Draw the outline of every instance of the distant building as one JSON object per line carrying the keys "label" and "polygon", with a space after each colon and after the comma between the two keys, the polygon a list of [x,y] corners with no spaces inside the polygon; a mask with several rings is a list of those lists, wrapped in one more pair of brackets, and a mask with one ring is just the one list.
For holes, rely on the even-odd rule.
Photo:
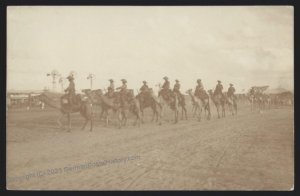
{"label": "distant building", "polygon": [[8,90],[6,96],[6,103],[7,107],[27,107],[36,106],[40,104],[40,102],[37,98],[36,96],[40,95],[43,91],[37,91],[39,90],[34,91],[22,90]]}

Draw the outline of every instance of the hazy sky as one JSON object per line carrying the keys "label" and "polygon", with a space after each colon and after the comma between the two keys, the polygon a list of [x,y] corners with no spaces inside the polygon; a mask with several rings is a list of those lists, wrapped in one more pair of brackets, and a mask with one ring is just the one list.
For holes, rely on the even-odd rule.
{"label": "hazy sky", "polygon": [[89,88],[89,82],[86,78],[89,73],[95,74],[94,88],[102,88],[108,85],[108,79],[113,78],[116,82],[116,86],[121,84],[120,79],[127,78],[129,88],[138,88],[143,80],[147,80],[150,86],[163,82],[162,77],[169,76],[172,87],[175,79],[180,79],[183,91],[196,86],[196,79],[201,78],[206,89],[214,88],[217,80],[221,80],[227,90],[229,83],[233,83],[238,91],[253,85],[269,85],[274,88],[280,86],[293,90],[293,59],[294,55],[293,36],[293,7],[284,6],[218,7],[200,6],[146,7],[138,6],[132,7],[128,6],[112,7],[107,6],[91,7],[87,6],[65,7],[15,6],[8,7],[7,18],[7,49],[8,53],[7,78],[8,89],[42,89],[46,86],[51,87],[51,78],[45,75],[52,70],[57,69],[62,75],[67,76],[71,70],[78,72],[75,81],[77,89]]}

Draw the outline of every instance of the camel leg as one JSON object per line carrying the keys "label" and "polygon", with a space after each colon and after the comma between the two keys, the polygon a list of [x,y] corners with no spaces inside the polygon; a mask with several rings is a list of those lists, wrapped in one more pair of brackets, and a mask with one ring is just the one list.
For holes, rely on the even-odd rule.
{"label": "camel leg", "polygon": [[71,120],[70,113],[67,113],[68,121],[68,127],[67,131],[70,132],[71,130]]}
{"label": "camel leg", "polygon": [[101,113],[100,114],[100,120],[102,120],[104,112],[106,111],[102,109]]}
{"label": "camel leg", "polygon": [[220,118],[220,110],[219,112],[220,109],[218,105],[217,107],[218,119]]}
{"label": "camel leg", "polygon": [[58,123],[60,129],[63,129],[63,126],[61,121],[62,119],[65,115],[63,112],[62,115],[57,119],[57,123]]}
{"label": "camel leg", "polygon": [[90,131],[94,130],[93,129],[93,118],[91,118],[90,121]]}
{"label": "camel leg", "polygon": [[126,126],[127,122],[127,116],[125,110],[122,111],[123,115],[123,126]]}
{"label": "camel leg", "polygon": [[186,121],[188,119],[187,115],[187,111],[185,107],[183,107],[185,118]]}
{"label": "camel leg", "polygon": [[117,113],[118,117],[118,128],[121,129],[122,125],[122,120],[123,120],[121,111],[118,111],[118,115]]}
{"label": "camel leg", "polygon": [[194,105],[192,110],[193,114],[193,118],[196,117],[197,113],[197,107],[195,106]]}
{"label": "camel leg", "polygon": [[207,106],[208,114],[207,120],[210,120],[211,118],[210,106],[209,105]]}
{"label": "camel leg", "polygon": [[199,107],[198,117],[198,121],[201,122],[202,110],[202,109],[203,108]]}
{"label": "camel leg", "polygon": [[[144,123],[144,111],[141,107],[141,123]],[[153,119],[152,118],[152,120],[153,120]]]}
{"label": "camel leg", "polygon": [[165,113],[164,109],[165,111],[165,106],[163,104],[161,111],[161,117],[163,121],[164,117],[164,111]]}
{"label": "camel leg", "polygon": [[140,127],[141,121],[141,115],[138,111],[136,114],[136,123],[134,123],[138,125],[138,127]]}
{"label": "camel leg", "polygon": [[161,110],[160,109],[155,112],[157,112],[156,115],[156,121],[160,126],[161,124]]}
{"label": "camel leg", "polygon": [[105,124],[106,128],[108,126],[109,122],[109,116],[107,114],[105,120],[106,121]]}
{"label": "camel leg", "polygon": [[158,120],[157,116],[157,112],[155,108],[153,111],[153,113],[152,117],[151,122],[154,122],[154,118],[155,120],[156,124]]}
{"label": "camel leg", "polygon": [[207,103],[204,108],[205,112],[205,116],[207,119],[208,121],[210,118],[210,113],[209,104]]}
{"label": "camel leg", "polygon": [[178,123],[178,120],[179,112],[177,108],[175,110],[175,123]]}
{"label": "camel leg", "polygon": [[83,131],[85,128],[89,120],[86,118],[85,117],[85,122],[81,129]]}

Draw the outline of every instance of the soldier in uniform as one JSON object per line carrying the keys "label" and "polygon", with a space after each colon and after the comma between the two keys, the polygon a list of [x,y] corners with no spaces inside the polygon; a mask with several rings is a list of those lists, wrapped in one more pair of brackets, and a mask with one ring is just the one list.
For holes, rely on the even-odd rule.
{"label": "soldier in uniform", "polygon": [[180,101],[184,101],[184,96],[181,94],[180,89],[180,85],[179,80],[176,79],[175,82],[176,82],[174,86],[173,91],[177,96],[179,100]]}
{"label": "soldier in uniform", "polygon": [[230,84],[230,88],[229,86],[227,94],[229,98],[230,97],[234,98],[235,88],[234,89],[233,84]]}
{"label": "soldier in uniform", "polygon": [[220,80],[216,81],[219,83],[217,84],[214,92],[214,95],[221,95],[224,99],[224,95],[222,91],[223,89],[223,87]]}
{"label": "soldier in uniform", "polygon": [[202,83],[201,79],[198,79],[197,82],[197,86],[196,86],[194,95],[199,98],[203,97],[204,91],[204,87]]}
{"label": "soldier in uniform", "polygon": [[65,91],[68,95],[68,97],[69,105],[72,106],[73,104],[73,100],[75,96],[75,88],[74,77],[71,75],[66,78],[69,80],[69,84],[68,88],[65,89]]}
{"label": "soldier in uniform", "polygon": [[170,90],[170,82],[168,81],[168,77],[164,77],[163,79],[165,80],[164,85],[163,83],[162,89],[159,94],[160,95],[164,96],[168,96],[168,94]]}
{"label": "soldier in uniform", "polygon": [[121,86],[115,89],[120,90],[120,95],[121,105],[124,106],[126,98],[127,90],[127,80],[125,79],[121,79],[122,83],[122,86]]}
{"label": "soldier in uniform", "polygon": [[180,91],[180,85],[179,80],[176,79],[175,82],[176,82],[173,89],[173,92],[177,94],[177,95],[179,98],[181,94]]}
{"label": "soldier in uniform", "polygon": [[114,83],[113,79],[111,79],[109,80],[110,84],[108,88],[107,87],[108,92],[107,94],[109,98],[110,96],[110,98],[113,97],[115,88],[114,87]]}
{"label": "soldier in uniform", "polygon": [[140,89],[141,93],[144,93],[148,91],[149,89],[149,88],[146,81],[143,81],[143,85]]}
{"label": "soldier in uniform", "polygon": [[140,89],[140,97],[142,102],[144,102],[147,91],[148,93],[149,88],[146,81],[143,81],[143,84],[141,88]]}

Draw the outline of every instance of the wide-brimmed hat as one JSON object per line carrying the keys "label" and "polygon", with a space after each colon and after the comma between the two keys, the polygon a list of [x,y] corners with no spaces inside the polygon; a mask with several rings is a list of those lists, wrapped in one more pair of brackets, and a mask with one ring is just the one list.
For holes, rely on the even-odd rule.
{"label": "wide-brimmed hat", "polygon": [[168,77],[164,76],[166,77],[163,77],[163,79],[168,80]]}
{"label": "wide-brimmed hat", "polygon": [[113,79],[109,79],[110,82],[114,82],[114,80]]}
{"label": "wide-brimmed hat", "polygon": [[122,82],[127,83],[127,80],[125,79],[121,79]]}

